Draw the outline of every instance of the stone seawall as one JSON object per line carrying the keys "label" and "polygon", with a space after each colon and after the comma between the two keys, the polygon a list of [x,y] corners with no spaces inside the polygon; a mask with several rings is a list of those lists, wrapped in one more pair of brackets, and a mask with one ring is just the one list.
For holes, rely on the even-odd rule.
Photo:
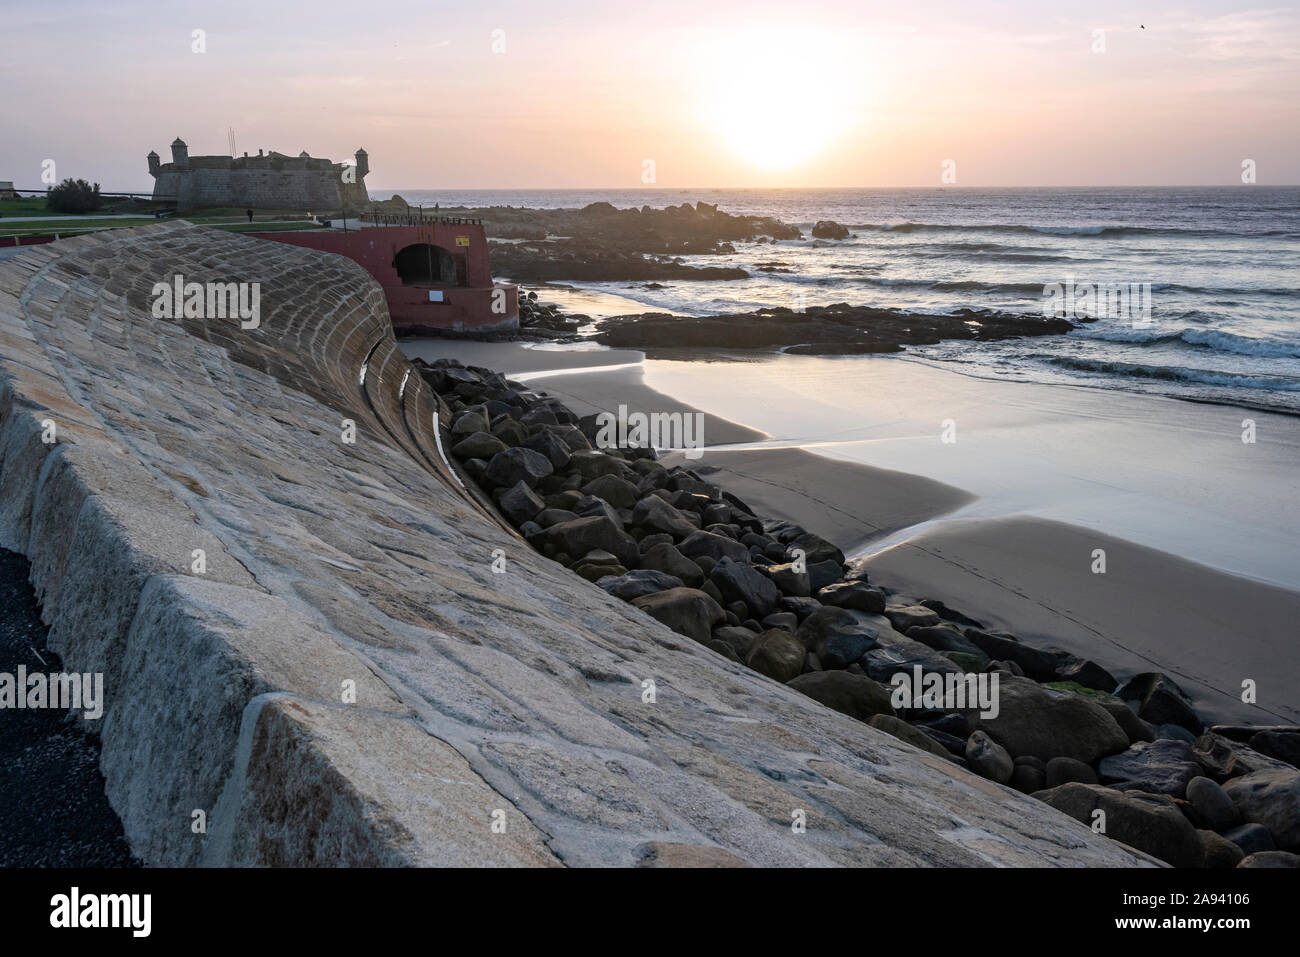
{"label": "stone seawall", "polygon": [[339,172],[331,170],[229,170],[197,167],[192,169],[160,172],[156,178],[153,199],[174,201],[182,211],[208,207],[245,207],[273,209],[298,209],[323,213],[341,209],[345,204],[356,210],[370,202],[363,183],[343,184]]}
{"label": "stone seawall", "polygon": [[[71,670],[104,672],[107,704],[100,727],[107,792],[136,854],[151,864],[632,865],[646,861],[770,865],[1128,865],[1151,862],[1043,805],[828,709],[694,643],[532,551],[460,485],[440,454],[435,398],[395,345],[380,288],[357,264],[340,257],[175,222],[90,235],[36,248],[0,266],[0,544],[28,555],[52,646]],[[259,282],[261,325],[244,331],[236,320],[154,318],[152,288],[180,273],[186,281]],[[790,829],[797,811],[807,817],[806,833]]]}

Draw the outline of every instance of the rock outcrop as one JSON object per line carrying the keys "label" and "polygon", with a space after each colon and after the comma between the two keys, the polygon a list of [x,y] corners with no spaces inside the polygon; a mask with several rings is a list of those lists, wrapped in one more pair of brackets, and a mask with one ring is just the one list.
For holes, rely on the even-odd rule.
{"label": "rock outcrop", "polygon": [[[395,346],[380,287],[354,262],[322,253],[174,222],[41,245],[0,267],[0,544],[28,555],[53,647],[70,670],[105,673],[105,715],[99,724],[106,789],[135,852],[150,864],[633,865],[649,862],[772,865],[1128,865],[1151,862],[1045,805],[837,712],[670,630],[648,615],[537,553],[505,525],[491,500],[470,493],[444,459],[443,406]],[[179,276],[186,282],[260,284],[260,320],[157,317],[152,289]],[[556,536],[616,555],[625,544],[588,515]],[[525,487],[540,462],[508,462]],[[799,811],[807,831],[791,831]]]}

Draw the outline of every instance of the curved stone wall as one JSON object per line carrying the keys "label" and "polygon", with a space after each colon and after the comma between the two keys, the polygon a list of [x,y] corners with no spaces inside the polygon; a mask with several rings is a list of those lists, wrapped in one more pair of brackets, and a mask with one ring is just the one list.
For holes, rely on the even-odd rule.
{"label": "curved stone wall", "polygon": [[[345,258],[175,222],[90,235],[36,248],[0,266],[0,544],[29,555],[51,640],[67,670],[105,673],[107,708],[99,727],[108,795],[136,852],[151,864],[358,864],[631,865],[648,860],[793,865],[1128,864],[1150,862],[1036,802],[834,712],[684,638],[530,550],[460,487],[439,454],[434,397],[393,341],[380,286]],[[260,326],[241,330],[238,320],[155,317],[153,288],[181,274],[185,281],[260,283]],[[492,572],[495,550],[506,554],[505,573]],[[806,815],[806,833],[790,829],[796,811]],[[355,442],[344,441],[345,419],[355,423]]]}

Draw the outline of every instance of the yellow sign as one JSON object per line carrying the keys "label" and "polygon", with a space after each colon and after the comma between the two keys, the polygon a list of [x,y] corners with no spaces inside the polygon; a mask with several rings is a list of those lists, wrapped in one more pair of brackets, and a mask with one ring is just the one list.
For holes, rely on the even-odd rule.
{"label": "yellow sign", "polygon": [[459,247],[468,247],[470,244],[470,238],[467,236],[456,236],[456,245]]}

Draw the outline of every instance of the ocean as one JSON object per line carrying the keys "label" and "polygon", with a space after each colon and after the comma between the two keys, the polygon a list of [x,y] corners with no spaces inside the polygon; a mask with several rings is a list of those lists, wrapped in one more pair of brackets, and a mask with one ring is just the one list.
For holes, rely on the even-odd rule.
{"label": "ocean", "polygon": [[684,258],[689,263],[741,266],[752,278],[738,281],[673,281],[659,288],[627,283],[572,283],[579,287],[616,294],[654,309],[701,315],[846,302],[905,311],[946,312],[972,307],[1041,314],[1049,289],[1119,283],[1132,292],[1126,308],[1107,311],[1069,335],[990,343],[952,342],[908,349],[908,359],[952,367],[971,375],[1151,393],[1300,414],[1300,187],[1240,186],[1231,187],[1017,189],[920,188],[887,189],[397,190],[408,202],[452,206],[578,207],[601,200],[620,207],[673,205],[703,200],[729,213],[772,216],[809,231],[816,220],[831,219],[849,227],[855,237],[842,241],[812,240],[743,245],[732,255]]}

